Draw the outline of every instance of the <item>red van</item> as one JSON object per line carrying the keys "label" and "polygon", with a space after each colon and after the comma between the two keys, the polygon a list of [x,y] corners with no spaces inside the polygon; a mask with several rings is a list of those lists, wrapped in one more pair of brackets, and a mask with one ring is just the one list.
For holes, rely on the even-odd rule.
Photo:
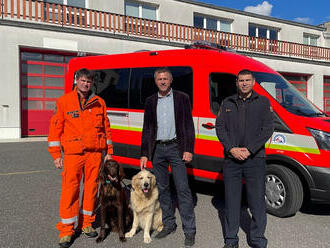
{"label": "red van", "polygon": [[330,202],[330,118],[311,103],[278,73],[265,65],[253,59],[231,52],[210,47],[196,45],[185,49],[158,51],[149,51],[115,55],[110,55],[75,58],[69,61],[65,87],[66,92],[72,91],[75,71],[83,68],[87,68],[95,72],[95,92],[105,100],[108,108],[108,115],[111,121],[115,158],[124,165],[139,167],[141,133],[143,124],[144,102],[147,97],[157,91],[154,81],[153,74],[156,68],[166,66],[173,72],[173,88],[188,93],[192,103],[194,124],[196,132],[195,155],[192,163],[187,166],[187,173],[197,179],[222,180],[223,148],[216,136],[214,126],[217,112],[224,98],[236,92],[235,76],[241,69],[249,69],[253,72],[257,82],[254,87],[255,91],[267,97],[270,101],[274,111],[275,132],[266,144],[267,161],[266,190],[265,198],[268,212],[274,215],[282,217],[292,215],[300,209],[304,198],[322,202]]}

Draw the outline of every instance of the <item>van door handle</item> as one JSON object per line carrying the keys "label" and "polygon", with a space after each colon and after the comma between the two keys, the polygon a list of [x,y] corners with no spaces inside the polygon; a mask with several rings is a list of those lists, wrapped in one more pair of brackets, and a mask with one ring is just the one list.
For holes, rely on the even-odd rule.
{"label": "van door handle", "polygon": [[202,127],[203,127],[207,129],[214,129],[215,127],[216,126],[212,123],[202,123]]}
{"label": "van door handle", "polygon": [[124,117],[128,117],[128,113],[114,112],[106,112],[113,116]]}

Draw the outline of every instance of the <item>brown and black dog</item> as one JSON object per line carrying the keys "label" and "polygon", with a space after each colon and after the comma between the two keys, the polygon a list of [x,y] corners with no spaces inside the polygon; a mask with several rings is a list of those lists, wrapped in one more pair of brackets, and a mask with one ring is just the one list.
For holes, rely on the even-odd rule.
{"label": "brown and black dog", "polygon": [[129,229],[132,221],[132,212],[128,206],[129,202],[126,195],[125,190],[122,186],[121,183],[125,176],[123,169],[116,161],[111,159],[107,161],[101,166],[99,174],[100,186],[100,191],[99,198],[101,218],[100,219],[100,232],[98,237],[96,240],[97,243],[101,242],[105,239],[106,235],[105,228],[105,223],[110,227],[111,231],[118,232],[120,241],[126,241],[125,236],[125,230]]}

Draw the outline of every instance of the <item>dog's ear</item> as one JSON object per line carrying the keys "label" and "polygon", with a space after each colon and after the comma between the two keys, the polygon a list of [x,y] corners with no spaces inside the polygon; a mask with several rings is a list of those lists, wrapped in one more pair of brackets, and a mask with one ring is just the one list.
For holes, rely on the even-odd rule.
{"label": "dog's ear", "polygon": [[118,168],[119,176],[119,180],[122,181],[126,176],[124,172],[124,171],[123,167],[118,164],[118,166],[119,170]]}
{"label": "dog's ear", "polygon": [[156,179],[155,175],[151,173],[151,179],[152,177],[151,182],[151,183],[153,189],[156,185]]}
{"label": "dog's ear", "polygon": [[104,164],[106,164],[102,162],[100,167],[99,172],[98,178],[102,185],[106,180],[104,170]]}
{"label": "dog's ear", "polygon": [[137,190],[139,186],[138,185],[137,174],[133,176],[132,179],[132,186],[133,190]]}

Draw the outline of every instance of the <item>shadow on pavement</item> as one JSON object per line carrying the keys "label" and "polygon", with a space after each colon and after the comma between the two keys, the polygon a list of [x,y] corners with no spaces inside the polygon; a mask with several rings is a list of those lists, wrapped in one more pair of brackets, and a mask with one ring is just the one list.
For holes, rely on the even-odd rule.
{"label": "shadow on pavement", "polygon": [[[217,181],[214,183],[201,182],[195,181],[191,181],[190,185],[194,194],[199,193],[213,196],[211,202],[214,208],[218,211],[218,215],[223,232],[223,239],[225,235],[225,204],[224,189],[224,185],[222,181]],[[247,203],[245,197],[245,193],[242,196],[242,204],[240,216],[240,226],[246,235],[249,241],[249,232],[251,220],[250,214],[248,210]],[[243,191],[244,193],[244,186]]]}
{"label": "shadow on pavement", "polygon": [[303,214],[318,215],[322,216],[325,215],[330,215],[330,204],[327,204],[315,203],[308,202],[304,204],[301,209],[300,212],[305,213]]}

